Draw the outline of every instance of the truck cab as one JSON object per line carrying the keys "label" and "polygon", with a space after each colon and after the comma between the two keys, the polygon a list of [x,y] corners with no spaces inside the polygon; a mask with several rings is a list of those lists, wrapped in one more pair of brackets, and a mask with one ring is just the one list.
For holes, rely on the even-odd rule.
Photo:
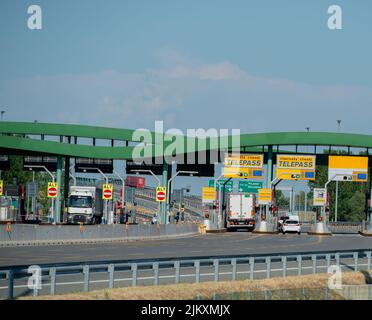
{"label": "truck cab", "polygon": [[100,223],[100,218],[102,217],[102,213],[99,209],[100,206],[98,205],[101,200],[97,194],[97,187],[79,186],[72,186],[70,189],[69,199],[68,200],[67,219],[67,223],[72,224],[84,223],[85,224],[93,224]]}

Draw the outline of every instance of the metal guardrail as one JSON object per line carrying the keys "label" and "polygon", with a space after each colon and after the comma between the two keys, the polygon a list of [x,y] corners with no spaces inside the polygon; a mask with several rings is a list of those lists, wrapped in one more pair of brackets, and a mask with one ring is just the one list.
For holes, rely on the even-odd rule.
{"label": "metal guardrail", "polygon": [[[114,288],[115,282],[120,280],[114,277],[116,272],[125,271],[129,273],[130,277],[123,280],[128,280],[133,287],[138,285],[139,273],[144,270],[150,272],[153,285],[160,285],[160,270],[166,270],[171,273],[166,278],[174,278],[173,283],[177,284],[181,283],[181,276],[187,276],[181,271],[193,269],[193,273],[187,275],[195,283],[200,283],[206,275],[212,276],[214,281],[219,281],[222,275],[229,275],[231,280],[237,280],[238,270],[238,265],[248,265],[247,270],[238,272],[247,276],[246,278],[253,280],[257,272],[266,274],[266,278],[271,278],[274,272],[280,272],[283,277],[287,276],[289,271],[295,270],[297,275],[303,275],[305,269],[311,269],[311,273],[315,274],[324,269],[328,268],[332,261],[336,265],[355,271],[360,270],[362,265],[367,270],[371,270],[371,257],[372,251],[359,250],[354,251],[314,252],[307,253],[246,256],[213,257],[194,259],[189,258],[174,260],[166,260],[162,259],[147,261],[99,262],[76,264],[41,265],[41,274],[49,279],[50,287],[50,295],[57,294],[57,276],[65,275],[81,275],[82,279],[75,284],[83,284],[82,288],[84,292],[89,292],[91,282],[90,275],[94,273],[107,274],[106,280],[99,280],[108,284],[108,288]],[[30,277],[27,266],[7,268],[0,268],[0,280],[7,280],[7,299],[14,299],[15,279],[26,279]],[[201,269],[207,267],[213,271],[205,274]],[[40,294],[36,286],[33,290],[34,297]],[[230,269],[222,272],[221,268]],[[289,268],[289,264],[296,265]],[[257,266],[264,267],[257,270]],[[273,264],[279,265],[273,268]]]}

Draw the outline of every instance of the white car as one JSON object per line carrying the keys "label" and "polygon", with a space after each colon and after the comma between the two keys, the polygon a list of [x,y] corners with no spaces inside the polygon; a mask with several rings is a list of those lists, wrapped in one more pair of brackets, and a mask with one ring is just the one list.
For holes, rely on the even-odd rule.
{"label": "white car", "polygon": [[283,234],[291,232],[301,234],[301,226],[298,217],[293,217],[293,216],[288,219],[284,221],[281,227],[281,230]]}

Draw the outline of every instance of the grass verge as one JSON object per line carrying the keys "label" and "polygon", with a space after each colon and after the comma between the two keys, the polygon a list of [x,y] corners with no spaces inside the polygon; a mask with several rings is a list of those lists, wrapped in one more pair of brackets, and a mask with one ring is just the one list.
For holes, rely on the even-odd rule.
{"label": "grass verge", "polygon": [[[98,290],[85,293],[76,293],[64,294],[52,296],[26,297],[18,298],[22,299],[51,300],[189,300],[194,299],[199,296],[206,297],[210,297],[214,294],[222,295],[231,294],[235,292],[244,292],[248,291],[261,292],[265,290],[296,289],[304,288],[311,289],[323,288],[327,286],[329,274],[317,274],[315,275],[292,276],[258,280],[245,280],[212,282],[206,282],[191,284],[186,283],[154,286],[143,286]],[[370,278],[370,272],[362,271],[357,272],[344,272],[342,275],[342,281],[343,285],[363,285],[367,284]]]}

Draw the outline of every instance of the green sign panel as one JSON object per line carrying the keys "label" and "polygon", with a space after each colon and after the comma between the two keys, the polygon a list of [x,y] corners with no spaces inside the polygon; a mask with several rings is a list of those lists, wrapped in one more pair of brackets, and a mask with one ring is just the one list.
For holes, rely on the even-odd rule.
{"label": "green sign panel", "polygon": [[[233,180],[230,180],[225,186],[225,191],[228,192],[233,192]],[[220,180],[217,182],[217,186],[216,190],[219,191],[219,187],[221,186],[222,188],[223,184],[228,180],[226,179],[222,179],[224,180]],[[209,180],[209,187],[214,187],[214,180]]]}
{"label": "green sign panel", "polygon": [[239,192],[254,193],[258,193],[258,189],[260,189],[263,187],[263,183],[260,181],[251,181],[247,180],[249,181],[239,181],[238,190]]}

